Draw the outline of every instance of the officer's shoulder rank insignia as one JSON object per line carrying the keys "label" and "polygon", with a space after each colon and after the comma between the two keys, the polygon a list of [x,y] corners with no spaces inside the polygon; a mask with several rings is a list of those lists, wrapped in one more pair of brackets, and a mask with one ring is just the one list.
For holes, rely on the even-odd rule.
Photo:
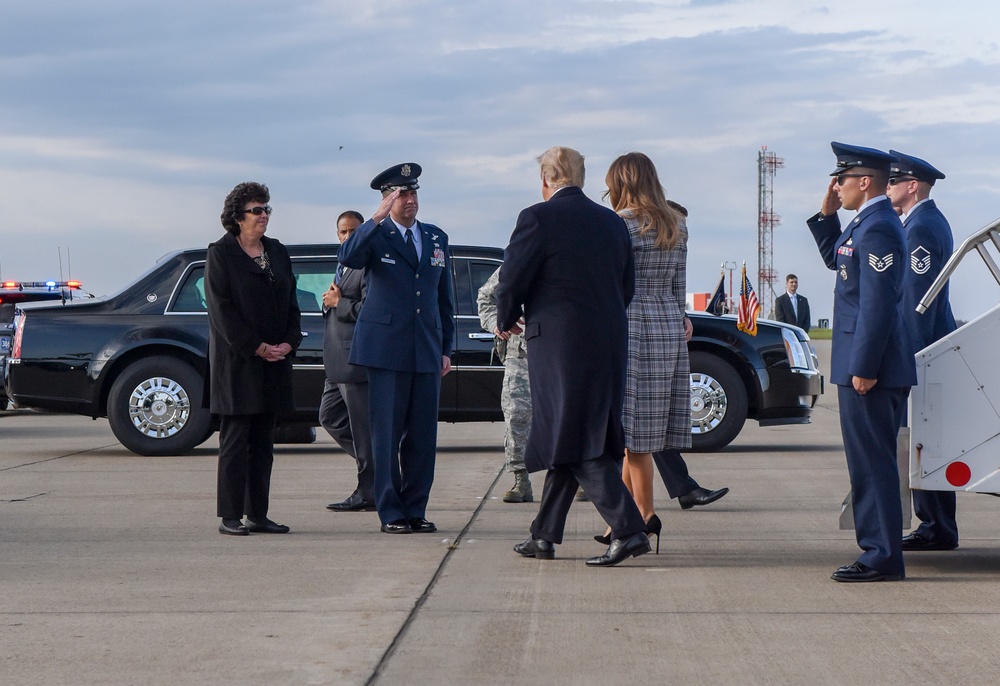
{"label": "officer's shoulder rank insignia", "polygon": [[879,257],[873,254],[869,254],[868,261],[871,267],[878,272],[883,272],[893,264],[893,254],[891,252],[885,256]]}
{"label": "officer's shoulder rank insignia", "polygon": [[912,271],[917,274],[922,275],[928,272],[931,266],[931,254],[923,246],[919,246],[910,254],[910,259]]}

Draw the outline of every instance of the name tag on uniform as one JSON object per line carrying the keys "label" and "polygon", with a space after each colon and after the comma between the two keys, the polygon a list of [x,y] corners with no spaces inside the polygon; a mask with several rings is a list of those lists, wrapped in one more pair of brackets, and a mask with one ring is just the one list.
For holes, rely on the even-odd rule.
{"label": "name tag on uniform", "polygon": [[853,256],[854,249],[845,245],[837,249],[837,254],[841,255],[848,256],[848,257]]}
{"label": "name tag on uniform", "polygon": [[430,262],[431,266],[440,267],[445,267],[445,258],[443,250],[439,247],[435,247]]}
{"label": "name tag on uniform", "polygon": [[395,260],[387,257],[382,257],[381,260],[383,263],[390,264],[396,264]]}

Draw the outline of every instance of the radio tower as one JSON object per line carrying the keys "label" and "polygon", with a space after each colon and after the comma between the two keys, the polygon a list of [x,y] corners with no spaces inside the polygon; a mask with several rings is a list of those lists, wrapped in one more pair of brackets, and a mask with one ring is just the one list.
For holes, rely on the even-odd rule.
{"label": "radio tower", "polygon": [[758,155],[758,276],[759,300],[765,318],[772,319],[775,295],[774,285],[777,280],[777,275],[773,267],[773,229],[780,224],[780,217],[773,211],[773,181],[776,170],[784,166],[784,160],[772,152],[768,152],[764,145]]}

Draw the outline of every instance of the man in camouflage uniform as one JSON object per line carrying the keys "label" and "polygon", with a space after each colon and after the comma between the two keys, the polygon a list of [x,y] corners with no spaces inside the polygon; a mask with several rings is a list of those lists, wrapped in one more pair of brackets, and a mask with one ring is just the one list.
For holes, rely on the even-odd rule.
{"label": "man in camouflage uniform", "polygon": [[482,328],[496,335],[496,347],[505,366],[505,371],[501,396],[501,405],[506,425],[505,442],[506,470],[514,473],[515,481],[513,488],[505,493],[502,501],[510,503],[533,502],[532,488],[524,461],[525,446],[530,428],[532,411],[528,371],[527,349],[523,334],[497,331],[497,314],[496,291],[499,281],[499,267],[478,292],[477,304]]}

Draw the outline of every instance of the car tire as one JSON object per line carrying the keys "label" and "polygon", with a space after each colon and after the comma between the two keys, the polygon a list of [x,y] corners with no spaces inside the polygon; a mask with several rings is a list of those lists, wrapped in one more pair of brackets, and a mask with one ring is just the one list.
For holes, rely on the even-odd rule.
{"label": "car tire", "polygon": [[711,452],[721,450],[734,440],[740,432],[746,420],[748,407],[747,391],[739,374],[730,364],[717,356],[703,351],[697,351],[690,354],[690,366],[692,421],[692,451]]}
{"label": "car tire", "polygon": [[202,408],[203,378],[190,364],[171,356],[155,356],[140,360],[128,366],[113,383],[108,400],[108,418],[115,437],[129,450],[143,456],[168,456],[186,454],[212,434],[211,416],[207,408]]}

